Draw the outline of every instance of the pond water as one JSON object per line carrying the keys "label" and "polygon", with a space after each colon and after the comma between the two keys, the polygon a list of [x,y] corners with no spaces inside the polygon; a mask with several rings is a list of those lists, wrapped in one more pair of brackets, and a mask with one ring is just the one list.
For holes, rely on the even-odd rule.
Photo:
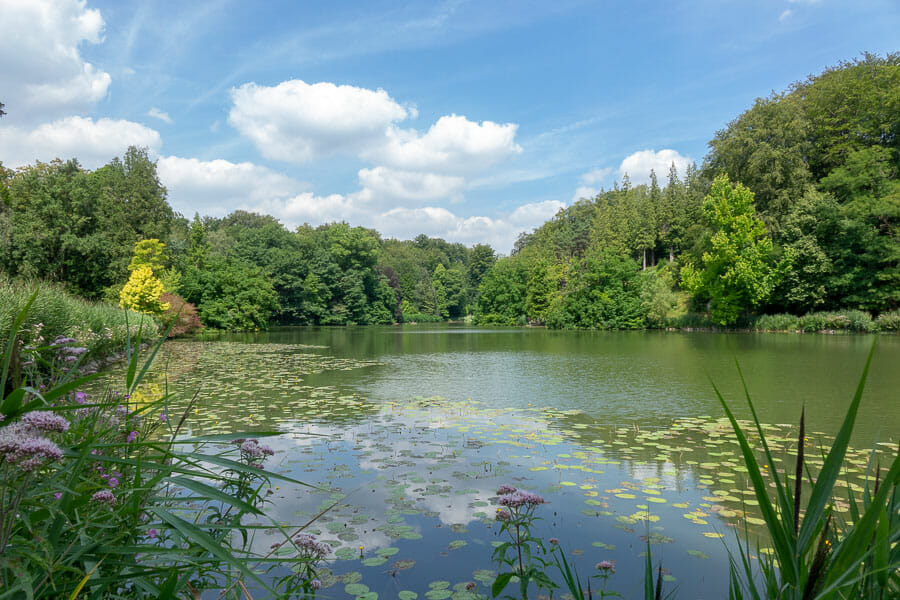
{"label": "pond water", "polygon": [[[851,399],[873,338],[869,336],[839,336],[634,332],[560,332],[537,329],[481,329],[445,324],[378,328],[286,328],[207,341],[174,341],[166,343],[153,380],[141,393],[157,393],[164,382],[185,401],[199,388],[198,405],[185,422],[190,435],[274,429],[283,433],[266,441],[276,450],[269,467],[328,491],[282,485],[273,488],[268,511],[278,523],[297,528],[331,506],[306,529],[333,547],[323,579],[322,597],[412,600],[411,592],[429,600],[474,598],[465,583],[476,582],[475,593],[490,596],[492,546],[501,541],[495,519],[497,486],[505,483],[542,494],[548,503],[538,508],[538,535],[555,538],[583,576],[592,575],[599,560],[617,561],[609,586],[629,598],[641,596],[643,553],[650,541],[654,563],[662,561],[668,591],[677,586],[677,598],[719,598],[727,596],[727,555],[724,550],[745,527],[766,551],[767,544],[732,433],[712,390],[712,379],[741,416],[749,416],[734,361],[739,361],[758,412],[779,458],[789,465],[796,448],[795,423],[805,402],[808,431],[835,433]],[[900,336],[880,339],[861,408],[845,484],[857,490],[864,483],[867,448],[895,449],[900,431]],[[830,447],[827,434],[809,434],[807,456],[819,457]],[[275,538],[261,530],[254,543],[264,554]]]}

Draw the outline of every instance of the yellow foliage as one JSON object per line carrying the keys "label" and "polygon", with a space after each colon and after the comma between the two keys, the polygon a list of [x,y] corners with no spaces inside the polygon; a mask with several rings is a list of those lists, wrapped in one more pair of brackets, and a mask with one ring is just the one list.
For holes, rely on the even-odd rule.
{"label": "yellow foliage", "polygon": [[151,267],[144,265],[134,270],[120,293],[120,306],[147,314],[160,315],[169,308],[169,304],[159,301],[164,291],[163,283],[154,275]]}

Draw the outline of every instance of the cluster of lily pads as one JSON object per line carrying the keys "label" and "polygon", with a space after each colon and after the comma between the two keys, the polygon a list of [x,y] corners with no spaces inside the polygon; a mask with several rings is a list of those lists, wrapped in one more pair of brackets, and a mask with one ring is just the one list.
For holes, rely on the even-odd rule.
{"label": "cluster of lily pads", "polygon": [[[375,362],[332,357],[323,348],[222,342],[166,344],[172,359],[166,377],[170,389],[200,389],[194,413],[189,413],[184,430],[205,435],[257,428],[282,430],[281,436],[267,440],[275,451],[275,472],[315,484],[324,492],[287,484],[270,490],[270,513],[286,527],[309,524],[304,530],[331,548],[326,567],[317,572],[322,589],[339,589],[356,598],[373,600],[381,594],[414,600],[420,593],[430,600],[464,600],[487,591],[498,573],[487,568],[499,529],[495,518],[498,484],[515,480],[548,499],[550,516],[535,534],[563,539],[568,554],[585,565],[616,559],[619,571],[639,573],[644,542],[667,549],[668,569],[662,576],[671,582],[695,560],[721,560],[721,546],[735,540],[732,531],[761,540],[761,552],[770,552],[757,502],[728,419],[703,416],[673,420],[669,427],[648,429],[610,425],[582,411],[539,407],[512,410],[475,401],[420,397],[375,404],[343,385],[309,385],[310,376],[369,367]],[[794,427],[766,424],[764,431],[778,463],[789,467],[798,450]],[[857,492],[865,486],[869,451],[849,450],[839,484]],[[804,450],[812,469],[819,467],[831,440],[819,434],[808,434]],[[721,590],[726,579],[710,576],[707,589],[697,582],[680,582],[714,594]],[[270,542],[264,534],[255,543],[264,548]],[[848,506],[837,501],[835,511],[846,511]]]}

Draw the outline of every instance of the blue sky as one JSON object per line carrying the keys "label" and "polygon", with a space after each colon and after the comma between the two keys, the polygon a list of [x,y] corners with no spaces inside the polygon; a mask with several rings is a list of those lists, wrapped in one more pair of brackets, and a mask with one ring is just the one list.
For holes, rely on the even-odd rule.
{"label": "blue sky", "polygon": [[758,98],[865,51],[882,54],[900,49],[900,1],[770,0],[673,2],[313,2],[0,0],[0,97],[8,114],[0,120],[0,159],[8,168],[39,160],[77,157],[88,169],[102,165],[134,143],[149,148],[175,210],[220,216],[238,208],[273,214],[289,227],[340,220],[376,228],[388,237],[406,238],[423,233],[465,243],[488,242],[505,254],[520,231],[532,229],[581,196],[589,196],[628,173],[633,181],[645,181],[651,167],[664,175],[670,163],[702,162],[709,138]]}

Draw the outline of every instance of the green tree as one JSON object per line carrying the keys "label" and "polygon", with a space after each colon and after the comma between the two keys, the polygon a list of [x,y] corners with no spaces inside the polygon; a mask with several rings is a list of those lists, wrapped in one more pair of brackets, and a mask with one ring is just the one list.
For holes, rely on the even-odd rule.
{"label": "green tree", "polygon": [[762,220],[756,216],[752,192],[740,183],[733,186],[726,175],[716,177],[704,202],[703,211],[708,225],[713,232],[709,239],[707,251],[703,255],[701,268],[688,263],[682,270],[682,283],[696,298],[709,300],[712,318],[722,325],[732,324],[742,315],[766,301],[790,264],[790,255],[776,260],[772,241]]}

